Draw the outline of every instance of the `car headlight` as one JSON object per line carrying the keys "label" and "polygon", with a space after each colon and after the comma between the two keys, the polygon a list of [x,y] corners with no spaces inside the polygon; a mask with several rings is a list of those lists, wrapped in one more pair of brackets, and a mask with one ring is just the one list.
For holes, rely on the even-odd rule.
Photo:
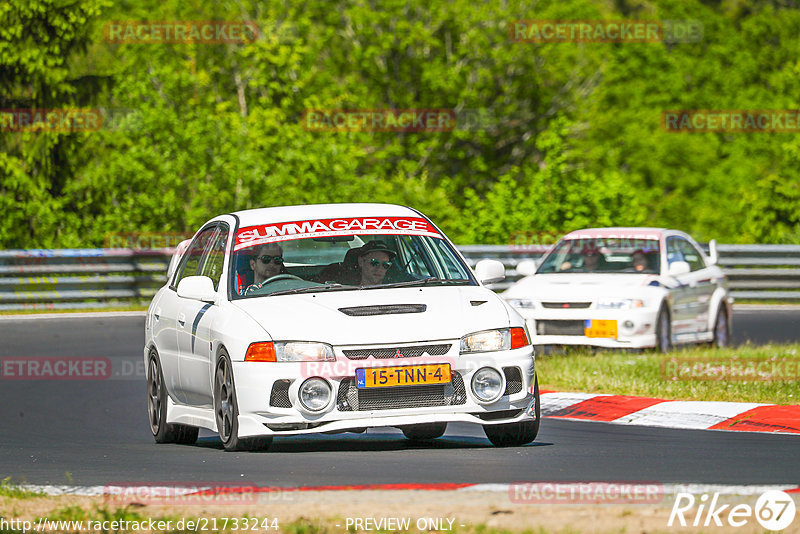
{"label": "car headlight", "polygon": [[511,298],[507,299],[507,301],[512,307],[517,308],[526,308],[530,309],[536,307],[533,300],[528,299]]}
{"label": "car headlight", "polygon": [[643,301],[638,299],[599,299],[597,305],[597,309],[619,309],[619,310],[635,308],[639,308],[643,306]]}
{"label": "car headlight", "polygon": [[253,343],[249,346],[244,361],[279,362],[304,362],[335,361],[335,355],[332,347],[328,344],[315,342],[264,342],[260,343]]}
{"label": "car headlight", "polygon": [[511,339],[509,329],[505,328],[504,329],[488,330],[469,334],[461,338],[460,343],[460,352],[464,353],[487,352],[492,351],[509,350],[511,345]]}
{"label": "car headlight", "polygon": [[501,375],[497,370],[488,367],[484,367],[475,372],[471,382],[472,390],[476,397],[482,402],[491,402],[500,397],[503,392],[503,380]]}
{"label": "car headlight", "polygon": [[306,410],[313,412],[317,412],[325,408],[329,403],[331,399],[332,393],[331,387],[327,381],[321,378],[314,377],[308,379],[301,384],[298,393],[298,397],[301,404]]}
{"label": "car headlight", "polygon": [[512,327],[508,328],[481,331],[463,336],[460,341],[460,354],[487,352],[515,349],[530,345],[530,338],[525,327]]}

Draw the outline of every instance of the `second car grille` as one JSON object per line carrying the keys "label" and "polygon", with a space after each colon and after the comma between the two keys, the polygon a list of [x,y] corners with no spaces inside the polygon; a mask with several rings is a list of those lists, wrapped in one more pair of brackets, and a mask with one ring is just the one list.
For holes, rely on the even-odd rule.
{"label": "second car grille", "polygon": [[347,378],[341,382],[337,396],[337,407],[339,411],[362,411],[459,405],[466,404],[466,393],[462,377],[459,373],[454,371],[452,375],[451,383],[446,384],[404,386],[377,388],[358,389],[353,378]]}
{"label": "second car grille", "polygon": [[446,354],[451,348],[451,344],[439,344],[435,345],[428,345],[404,347],[386,348],[384,347],[378,348],[347,350],[342,351],[347,358],[353,360],[364,360],[371,356],[377,359],[399,358],[406,357],[419,357],[426,353],[432,356],[440,356]]}
{"label": "second car grille", "polygon": [[570,335],[581,336],[585,335],[584,330],[584,320],[536,320],[536,333],[539,335]]}
{"label": "second car grille", "polygon": [[542,306],[549,309],[561,308],[570,309],[568,308],[582,309],[590,308],[591,302],[541,302]]}

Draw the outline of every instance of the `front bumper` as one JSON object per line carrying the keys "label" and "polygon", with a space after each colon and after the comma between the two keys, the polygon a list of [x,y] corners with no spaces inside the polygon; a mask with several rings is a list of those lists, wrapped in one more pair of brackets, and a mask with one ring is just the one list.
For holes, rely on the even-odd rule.
{"label": "front bumper", "polygon": [[[601,310],[589,308],[585,309],[517,309],[525,319],[527,328],[531,335],[531,340],[534,345],[579,345],[612,348],[648,348],[656,346],[656,322],[658,311],[644,308],[621,310]],[[586,335],[586,322],[595,320],[616,321],[617,333],[615,337],[591,337]]]}
{"label": "front bumper", "polygon": [[[532,419],[533,388],[535,373],[532,346],[506,351],[459,356],[457,342],[446,355],[413,357],[383,360],[348,360],[339,348],[335,349],[337,361],[326,364],[233,362],[234,375],[239,412],[239,435],[243,437],[259,435],[291,435],[324,432],[332,432],[380,426],[395,426],[441,422],[465,422],[483,424],[498,424]],[[435,386],[406,386],[369,389],[368,402],[360,396],[366,390],[354,388],[355,369],[362,368],[427,364],[448,363],[453,379],[450,384]],[[332,390],[332,398],[326,408],[317,413],[311,413],[302,407],[298,399],[298,390],[303,381],[312,377],[320,377],[328,382]],[[504,394],[489,404],[479,402],[471,387],[472,378],[477,370],[484,367],[491,367],[502,373]],[[464,387],[459,389],[458,380]]]}

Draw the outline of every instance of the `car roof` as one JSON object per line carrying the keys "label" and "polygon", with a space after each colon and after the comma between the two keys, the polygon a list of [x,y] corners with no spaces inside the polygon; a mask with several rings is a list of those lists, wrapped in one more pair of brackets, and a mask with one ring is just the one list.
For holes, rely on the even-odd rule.
{"label": "car roof", "polygon": [[645,227],[607,227],[603,228],[588,228],[573,231],[564,236],[564,239],[586,239],[606,237],[625,238],[652,239],[659,239],[664,235],[670,233],[683,233],[677,231],[663,228]]}
{"label": "car roof", "polygon": [[419,213],[408,207],[398,205],[377,203],[334,203],[330,204],[318,204],[271,207],[253,209],[238,211],[230,214],[239,217],[240,227],[244,227],[256,225],[307,220],[314,220],[361,217],[420,217]]}

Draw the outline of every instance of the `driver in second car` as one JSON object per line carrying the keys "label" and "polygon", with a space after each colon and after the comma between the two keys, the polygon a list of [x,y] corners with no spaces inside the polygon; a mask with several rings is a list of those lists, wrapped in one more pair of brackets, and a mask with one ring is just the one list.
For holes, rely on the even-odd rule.
{"label": "driver in second car", "polygon": [[260,289],[263,282],[274,276],[285,272],[283,262],[283,251],[281,247],[274,243],[257,246],[256,252],[249,261],[250,266],[254,274],[254,283],[246,288],[245,294],[253,290]]}

